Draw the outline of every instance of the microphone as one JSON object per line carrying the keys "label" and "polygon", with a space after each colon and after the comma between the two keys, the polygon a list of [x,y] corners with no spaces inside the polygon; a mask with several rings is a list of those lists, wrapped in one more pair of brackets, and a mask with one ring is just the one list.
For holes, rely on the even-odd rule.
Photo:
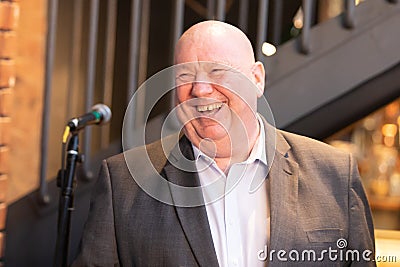
{"label": "microphone", "polygon": [[107,105],[103,104],[97,104],[92,107],[91,112],[85,114],[81,116],[71,119],[67,124],[67,125],[70,129],[71,132],[76,132],[82,129],[88,125],[95,125],[93,124],[101,125],[109,122],[111,118],[111,111],[109,107]]}

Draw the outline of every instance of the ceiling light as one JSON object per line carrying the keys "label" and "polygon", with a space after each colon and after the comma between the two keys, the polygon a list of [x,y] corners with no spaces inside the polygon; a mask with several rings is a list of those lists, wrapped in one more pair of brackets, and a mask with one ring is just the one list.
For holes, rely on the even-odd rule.
{"label": "ceiling light", "polygon": [[293,24],[295,28],[300,29],[303,27],[303,22],[304,16],[303,12],[302,7],[300,7],[293,18]]}
{"label": "ceiling light", "polygon": [[277,50],[275,46],[272,44],[265,42],[264,42],[262,46],[262,50],[263,54],[267,56],[271,56],[275,54]]}

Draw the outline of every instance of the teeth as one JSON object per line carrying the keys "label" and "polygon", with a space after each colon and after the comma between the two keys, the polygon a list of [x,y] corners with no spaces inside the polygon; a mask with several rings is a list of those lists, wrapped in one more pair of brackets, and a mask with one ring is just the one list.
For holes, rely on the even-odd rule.
{"label": "teeth", "polygon": [[197,110],[198,112],[211,111],[215,109],[217,109],[221,108],[223,104],[221,103],[214,103],[212,104],[200,106],[197,106]]}

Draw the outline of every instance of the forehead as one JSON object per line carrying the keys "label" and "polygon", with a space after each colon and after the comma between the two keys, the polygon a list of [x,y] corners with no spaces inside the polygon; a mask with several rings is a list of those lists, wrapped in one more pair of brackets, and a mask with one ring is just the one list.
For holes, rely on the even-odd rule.
{"label": "forehead", "polygon": [[203,39],[197,38],[195,39],[187,39],[182,41],[177,49],[176,54],[176,63],[178,64],[182,63],[195,62],[203,61],[201,62],[214,62],[228,65],[232,65],[237,58],[238,50],[233,46],[226,43],[222,42],[218,39]]}
{"label": "forehead", "polygon": [[243,33],[218,27],[210,27],[204,29],[202,28],[189,31],[182,36],[177,45],[175,53],[175,62],[176,64],[201,61],[215,62],[234,67],[238,67],[242,65],[246,65],[254,61],[254,57],[251,45]]}

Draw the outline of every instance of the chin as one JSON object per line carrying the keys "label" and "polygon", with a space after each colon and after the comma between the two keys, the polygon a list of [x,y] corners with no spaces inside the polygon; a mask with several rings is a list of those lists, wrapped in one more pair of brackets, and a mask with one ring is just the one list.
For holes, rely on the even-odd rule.
{"label": "chin", "polygon": [[203,139],[210,139],[214,141],[216,141],[227,137],[227,131],[226,133],[225,129],[222,128],[220,129],[214,129],[210,131],[211,130],[203,131],[198,135]]}

